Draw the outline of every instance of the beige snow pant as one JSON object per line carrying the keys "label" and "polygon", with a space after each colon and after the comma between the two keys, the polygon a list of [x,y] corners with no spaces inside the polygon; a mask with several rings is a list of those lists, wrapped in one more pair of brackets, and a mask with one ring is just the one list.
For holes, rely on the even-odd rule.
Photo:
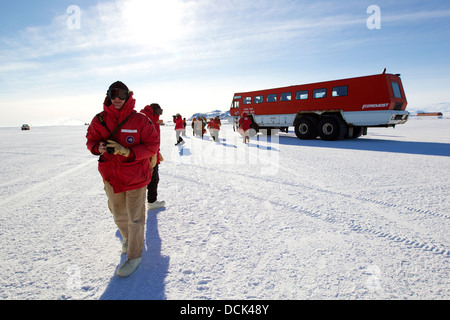
{"label": "beige snow pant", "polygon": [[147,187],[121,193],[115,194],[111,185],[107,182],[105,182],[105,191],[108,198],[108,206],[114,218],[114,220],[123,238],[128,239],[128,244],[127,259],[135,259],[141,257],[142,255],[144,243],[145,219],[146,209],[146,195]]}
{"label": "beige snow pant", "polygon": [[244,130],[243,137],[243,143],[246,143],[248,139],[249,142],[250,140],[250,130],[246,130],[245,132]]}

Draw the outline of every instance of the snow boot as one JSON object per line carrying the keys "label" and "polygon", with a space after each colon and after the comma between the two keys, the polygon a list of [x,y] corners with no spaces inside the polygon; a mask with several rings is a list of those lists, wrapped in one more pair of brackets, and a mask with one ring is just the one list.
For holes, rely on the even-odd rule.
{"label": "snow boot", "polygon": [[147,209],[149,210],[153,210],[165,207],[165,201],[156,201],[152,203],[148,203]]}
{"label": "snow boot", "polygon": [[128,239],[124,238],[122,244],[122,253],[125,254],[127,253],[128,247]]}
{"label": "snow boot", "polygon": [[141,258],[138,258],[134,259],[128,259],[121,265],[117,271],[117,275],[120,277],[127,277],[134,273],[137,268],[140,264],[141,260]]}
{"label": "snow boot", "polygon": [[183,145],[185,143],[183,139],[180,137],[179,136],[178,142],[174,145],[178,146],[179,145]]}

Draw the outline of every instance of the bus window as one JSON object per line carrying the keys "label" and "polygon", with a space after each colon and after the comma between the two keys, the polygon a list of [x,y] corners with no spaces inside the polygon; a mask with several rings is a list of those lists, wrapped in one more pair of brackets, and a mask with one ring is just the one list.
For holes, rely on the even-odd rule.
{"label": "bus window", "polygon": [[252,101],[251,97],[244,97],[243,100],[243,104],[246,105],[251,104],[251,99]]}
{"label": "bus window", "polygon": [[342,86],[338,87],[334,87],[332,91],[332,95],[333,97],[346,96],[348,95],[348,86]]}
{"label": "bus window", "polygon": [[392,82],[392,86],[394,94],[394,97],[397,98],[402,98],[401,92],[400,89],[399,84],[395,82]]}
{"label": "bus window", "polygon": [[276,102],[277,100],[277,94],[269,94],[267,97],[267,102]]}
{"label": "bus window", "polygon": [[323,88],[324,89],[315,89],[313,92],[313,98],[325,98],[327,93],[327,89]]}
{"label": "bus window", "polygon": [[292,93],[290,92],[286,92],[288,93],[282,93],[280,97],[280,101],[291,101],[292,97]]}
{"label": "bus window", "polygon": [[234,100],[232,104],[232,108],[239,108],[239,101],[238,100]]}
{"label": "bus window", "polygon": [[263,96],[261,95],[259,96],[255,96],[254,99],[254,103],[256,104],[263,103]]}
{"label": "bus window", "polygon": [[302,91],[297,91],[296,94],[296,100],[304,100],[308,99],[308,91],[306,90]]}

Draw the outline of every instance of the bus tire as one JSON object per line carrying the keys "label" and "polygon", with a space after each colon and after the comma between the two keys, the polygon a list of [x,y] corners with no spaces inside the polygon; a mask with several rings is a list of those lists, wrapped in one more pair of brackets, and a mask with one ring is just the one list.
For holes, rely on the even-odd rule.
{"label": "bus tire", "polygon": [[319,121],[318,128],[318,133],[322,140],[331,141],[345,138],[348,128],[345,122],[336,116],[325,116]]}
{"label": "bus tire", "polygon": [[348,130],[347,137],[350,139],[355,139],[361,137],[363,133],[363,127],[359,126],[355,126]]}
{"label": "bus tire", "polygon": [[295,133],[298,138],[302,140],[308,140],[315,139],[317,136],[317,120],[311,117],[300,117],[295,124],[294,129],[295,127]]}

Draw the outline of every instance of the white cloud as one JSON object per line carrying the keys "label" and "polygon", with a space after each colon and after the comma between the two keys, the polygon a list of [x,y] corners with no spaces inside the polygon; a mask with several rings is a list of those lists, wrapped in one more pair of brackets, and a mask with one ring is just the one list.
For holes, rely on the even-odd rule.
{"label": "white cloud", "polygon": [[383,21],[393,22],[402,21],[400,22],[411,21],[420,21],[432,19],[450,18],[450,10],[433,10],[431,11],[412,12],[401,14],[389,14],[383,16]]}
{"label": "white cloud", "polygon": [[160,1],[129,0],[101,3],[95,6],[81,9],[81,30],[68,30],[66,22],[68,17],[66,12],[55,18],[50,26],[28,28],[21,32],[16,39],[7,37],[11,50],[1,50],[0,57],[4,61],[15,63],[33,62],[39,64],[44,68],[56,67],[62,71],[67,60],[75,60],[81,69],[85,69],[92,73],[104,74],[109,72],[103,69],[120,66],[120,60],[129,65],[129,72],[142,71],[142,63],[147,67],[168,67],[172,64],[179,65],[180,61],[204,64],[209,61],[216,63],[216,59],[231,57],[241,58],[242,54],[254,52],[254,47],[259,48],[259,54],[264,54],[265,49],[275,48],[279,44],[304,35],[305,39],[311,38],[325,28],[334,28],[360,22],[350,17],[335,16],[319,18],[315,16],[306,18],[305,13],[319,10],[313,5],[304,5],[299,15],[285,16],[295,7],[296,3],[283,2],[279,5],[269,1],[256,2],[250,1],[192,1],[170,0]]}

